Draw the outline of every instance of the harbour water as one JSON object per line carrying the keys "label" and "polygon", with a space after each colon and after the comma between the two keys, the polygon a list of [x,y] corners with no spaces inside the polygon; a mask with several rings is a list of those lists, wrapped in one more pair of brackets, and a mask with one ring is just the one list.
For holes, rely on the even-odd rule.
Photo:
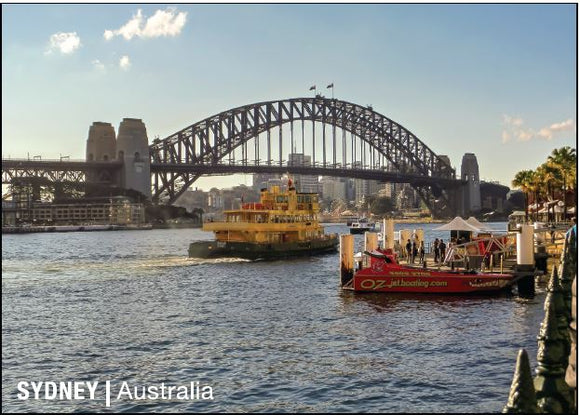
{"label": "harbour water", "polygon": [[[339,290],[338,254],[271,262],[250,262],[238,260],[198,260],[186,258],[188,245],[193,240],[211,239],[212,235],[197,229],[136,231],[2,235],[2,412],[112,411],[199,412],[208,411],[427,412],[466,413],[500,412],[507,399],[518,350],[525,347],[535,368],[536,338],[543,315],[545,287],[536,287],[536,298],[526,300],[505,293],[486,297],[356,294]],[[109,409],[102,394],[93,400],[20,400],[17,396],[20,381],[88,381],[118,385],[125,381],[132,386],[185,385],[195,382],[212,387],[213,399],[133,400],[112,396]],[[437,237],[449,238],[449,232],[432,231],[440,224],[397,224],[395,229],[423,228],[428,242]],[[326,232],[349,233],[346,225],[328,224]],[[506,223],[496,223],[493,228],[506,230]],[[355,246],[362,242],[363,235],[356,235]]]}

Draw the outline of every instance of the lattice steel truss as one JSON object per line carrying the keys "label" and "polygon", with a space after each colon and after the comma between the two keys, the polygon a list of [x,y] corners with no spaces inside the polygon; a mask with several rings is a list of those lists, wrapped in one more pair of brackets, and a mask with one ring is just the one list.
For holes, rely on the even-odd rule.
{"label": "lattice steel truss", "polygon": [[[154,200],[167,199],[172,202],[203,174],[209,172],[216,173],[223,169],[228,154],[264,133],[279,126],[280,135],[271,142],[282,147],[283,138],[281,126],[299,121],[308,121],[325,124],[351,133],[367,143],[394,166],[398,175],[411,184],[436,216],[453,216],[456,212],[456,191],[462,182],[455,179],[455,171],[411,132],[399,124],[369,108],[343,101],[321,97],[290,99],[257,103],[228,110],[193,124],[162,140],[156,140],[150,147],[153,194]],[[337,148],[332,149],[332,158],[326,159],[326,143],[322,155],[317,162],[313,153],[313,167],[320,166],[321,174],[331,176],[352,176],[357,167],[353,159],[348,169],[344,160],[337,162]],[[271,160],[269,147],[266,161],[244,159],[232,165],[230,160],[229,171],[233,172],[235,167],[252,166],[252,171],[256,171],[258,166],[264,166],[289,172],[291,167],[281,159],[277,161]],[[393,173],[373,167],[360,169],[367,171],[369,179],[377,179],[377,172],[385,181],[392,179]],[[271,137],[268,133],[268,147]]]}
{"label": "lattice steel truss", "polygon": [[10,159],[2,159],[2,184],[10,184],[16,179],[39,177],[46,178],[51,182],[70,183],[84,183],[88,175],[92,176],[92,182],[105,184],[114,182],[116,172],[122,168],[122,163],[118,162],[97,162],[46,160]]}

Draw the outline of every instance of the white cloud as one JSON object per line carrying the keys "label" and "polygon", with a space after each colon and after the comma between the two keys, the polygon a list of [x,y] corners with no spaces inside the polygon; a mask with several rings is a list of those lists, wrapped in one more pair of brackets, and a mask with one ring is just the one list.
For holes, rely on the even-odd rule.
{"label": "white cloud", "polygon": [[553,135],[552,131],[548,128],[542,128],[538,133],[538,135],[539,137],[550,141]]}
{"label": "white cloud", "polygon": [[114,36],[114,32],[110,30],[105,30],[104,35],[105,40],[109,40],[113,38]]}
{"label": "white cloud", "polygon": [[523,119],[521,118],[512,117],[504,114],[503,116],[504,120],[504,124],[514,126],[519,126],[523,125]]}
{"label": "white cloud", "polygon": [[568,119],[568,120],[558,123],[553,124],[549,127],[550,129],[551,130],[555,132],[560,131],[573,131],[574,127],[574,124],[572,119]]}
{"label": "white cloud", "polygon": [[537,138],[545,140],[552,140],[555,133],[570,131],[574,131],[575,127],[575,122],[571,119],[558,123],[554,123],[549,126],[541,128],[537,131],[531,128],[524,128],[524,123],[522,118],[513,117],[508,115],[503,115],[503,123],[504,129],[502,132],[502,144],[510,141],[512,137],[520,141],[528,141],[533,138]]}
{"label": "white cloud", "polygon": [[131,65],[130,60],[128,56],[125,55],[120,58],[119,65],[122,70],[128,71]]}
{"label": "white cloud", "polygon": [[517,131],[517,137],[518,141],[528,141],[534,137],[535,136],[535,132],[531,129],[527,129],[529,130],[521,130]]}
{"label": "white cloud", "polygon": [[126,40],[130,40],[135,36],[139,36],[141,31],[140,27],[142,24],[143,19],[142,14],[140,8],[136,15],[117,31],[112,33],[115,34],[122,35]]}
{"label": "white cloud", "polygon": [[503,132],[502,130],[502,143],[505,143],[511,140],[511,134],[508,132],[504,130]]}
{"label": "white cloud", "polygon": [[181,12],[176,14],[176,10],[169,7],[166,11],[157,10],[153,16],[147,20],[147,22],[143,31],[143,37],[177,36],[180,33],[186,22],[186,12]]}
{"label": "white cloud", "polygon": [[67,33],[61,32],[51,35],[49,47],[45,54],[51,54],[55,50],[60,51],[61,54],[71,54],[81,46],[80,38],[76,32],[69,32]]}
{"label": "white cloud", "polygon": [[134,37],[146,38],[150,38],[166,36],[176,36],[180,34],[186,22],[187,12],[179,12],[174,8],[168,8],[165,10],[157,10],[154,15],[145,21],[141,10],[139,9],[135,15],[124,25],[119,30],[105,30],[103,36],[106,40],[110,40],[116,36],[123,36],[126,40],[130,40]]}
{"label": "white cloud", "polygon": [[92,61],[93,66],[98,70],[101,71],[105,71],[105,65],[97,59],[96,59]]}

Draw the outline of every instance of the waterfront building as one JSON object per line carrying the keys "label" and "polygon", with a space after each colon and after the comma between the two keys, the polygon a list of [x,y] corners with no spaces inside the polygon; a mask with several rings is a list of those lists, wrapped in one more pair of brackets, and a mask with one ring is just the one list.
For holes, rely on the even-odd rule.
{"label": "waterfront building", "polygon": [[383,188],[380,190],[379,191],[379,196],[388,197],[388,198],[392,198],[394,194],[394,183],[385,183]]}
{"label": "waterfront building", "polygon": [[400,189],[397,194],[396,205],[397,209],[402,210],[406,210],[415,209],[419,207],[418,199],[415,191],[408,183],[404,183],[400,185]]}
{"label": "waterfront building", "polygon": [[202,190],[196,189],[194,190],[188,190],[183,193],[176,201],[173,205],[176,206],[185,208],[189,211],[193,211],[195,209],[201,209],[207,212],[208,206],[209,193]]}
{"label": "waterfront building", "polygon": [[[355,204],[361,205],[366,200],[368,200],[369,196],[373,196],[377,194],[383,187],[383,183],[375,180],[353,179],[354,191],[354,198]],[[362,162],[356,162],[352,164],[354,169],[363,169]]]}
{"label": "waterfront building", "polygon": [[207,204],[210,211],[211,210],[220,211],[224,209],[224,203],[222,195],[222,193],[219,189],[215,188],[211,188],[208,195],[208,200]]}
{"label": "waterfront building", "polygon": [[16,226],[16,206],[15,202],[11,201],[6,201],[2,200],[2,227],[7,226]]}
{"label": "waterfront building", "polygon": [[266,173],[256,173],[254,174],[253,175],[253,184],[252,186],[255,191],[260,192],[260,190],[267,187],[270,180],[279,180],[280,176],[276,174]]}
{"label": "waterfront building", "polygon": [[354,202],[355,200],[355,182],[353,178],[347,178],[345,182],[346,184],[346,200],[350,202]]}
{"label": "waterfront building", "polygon": [[33,203],[28,214],[28,221],[37,225],[74,225],[97,224],[117,225],[140,224],[145,224],[145,211],[143,203],[133,203],[129,198],[122,196],[107,198],[100,198],[97,200],[79,200],[78,202],[64,203],[47,203],[37,202]]}
{"label": "waterfront building", "polygon": [[321,180],[322,190],[322,198],[325,200],[347,200],[347,184],[346,180],[330,177],[325,177]]}

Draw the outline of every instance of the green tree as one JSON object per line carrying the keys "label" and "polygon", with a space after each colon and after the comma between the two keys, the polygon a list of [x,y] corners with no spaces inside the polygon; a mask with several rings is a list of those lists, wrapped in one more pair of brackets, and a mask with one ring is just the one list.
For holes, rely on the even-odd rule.
{"label": "green tree", "polygon": [[577,159],[576,150],[568,146],[558,149],[554,149],[547,159],[547,161],[534,170],[524,170],[517,173],[512,181],[512,187],[518,187],[524,192],[526,209],[526,222],[528,219],[528,206],[532,201],[537,204],[542,200],[555,199],[556,191],[561,190],[560,194],[564,202],[564,210],[566,213],[567,207],[567,200],[566,196],[571,190],[576,201],[577,175]]}
{"label": "green tree", "polygon": [[533,180],[534,172],[531,170],[524,170],[516,173],[515,177],[512,181],[512,186],[518,187],[522,190],[524,194],[525,206],[525,218],[527,223],[528,219],[529,192],[533,190]]}
{"label": "green tree", "polygon": [[[549,201],[555,199],[554,194],[555,190],[558,189],[562,179],[560,171],[547,162],[537,168],[536,175],[539,182],[540,196],[543,200]],[[549,220],[554,220],[554,204],[552,204],[552,213],[548,212]]]}
{"label": "green tree", "polygon": [[568,146],[566,146],[559,149],[554,149],[548,158],[547,163],[554,168],[559,171],[562,179],[561,187],[563,192],[564,210],[566,215],[567,203],[566,195],[568,190],[572,190],[574,196],[573,200],[576,200],[577,172],[577,157],[576,150]]}
{"label": "green tree", "polygon": [[383,216],[392,211],[394,207],[391,198],[387,197],[378,197],[373,200],[371,207],[371,213],[378,216]]}

